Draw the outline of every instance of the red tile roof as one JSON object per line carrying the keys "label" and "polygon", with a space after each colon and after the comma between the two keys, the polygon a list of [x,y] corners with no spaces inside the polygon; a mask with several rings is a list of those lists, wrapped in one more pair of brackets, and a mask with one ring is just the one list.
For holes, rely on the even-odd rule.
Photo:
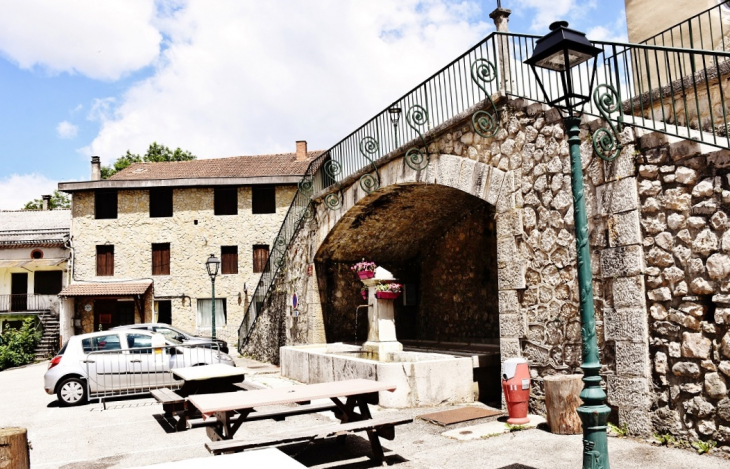
{"label": "red tile roof", "polygon": [[110,177],[109,180],[144,180],[167,179],[212,178],[227,178],[304,175],[311,161],[322,153],[321,151],[307,152],[307,160],[297,161],[295,153],[268,155],[244,156],[175,162],[149,163],[135,163]]}
{"label": "red tile roof", "polygon": [[87,283],[78,283],[67,286],[57,295],[61,297],[107,296],[125,296],[142,295],[148,290],[152,283],[153,282],[109,282]]}

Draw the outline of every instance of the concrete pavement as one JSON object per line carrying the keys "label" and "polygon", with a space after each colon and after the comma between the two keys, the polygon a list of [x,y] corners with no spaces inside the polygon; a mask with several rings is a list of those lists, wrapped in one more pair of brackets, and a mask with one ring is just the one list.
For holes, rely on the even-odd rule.
{"label": "concrete pavement", "polygon": [[[59,408],[55,397],[44,394],[42,377],[47,367],[46,363],[0,372],[0,426],[19,426],[27,428],[32,447],[31,462],[33,468],[96,469],[132,467],[197,457],[211,457],[204,448],[207,437],[203,428],[174,433],[154,415],[162,413],[161,406],[149,397],[109,401],[104,411],[97,402],[74,408]],[[462,441],[442,435],[457,429],[457,433],[476,431],[483,421],[443,428],[417,419],[412,425],[397,427],[395,441],[383,441],[389,464],[402,468],[450,468],[534,469],[579,468],[582,463],[581,436],[559,436],[537,429],[521,431],[488,438]],[[636,440],[611,438],[609,442],[611,465],[613,469],[729,469],[730,461],[720,456],[700,455],[688,450],[658,447]],[[359,435],[349,437],[343,446],[331,440],[282,448],[307,467],[353,469],[374,466],[368,458],[370,448],[367,439]],[[331,413],[293,417],[285,422],[262,421],[243,424],[236,437],[243,439],[264,434],[329,422]],[[240,365],[249,367],[252,379],[272,387],[291,384],[278,376],[275,368],[264,368],[252,361],[239,361]],[[437,408],[398,410],[377,408],[374,413],[396,413],[416,416],[441,409]]]}

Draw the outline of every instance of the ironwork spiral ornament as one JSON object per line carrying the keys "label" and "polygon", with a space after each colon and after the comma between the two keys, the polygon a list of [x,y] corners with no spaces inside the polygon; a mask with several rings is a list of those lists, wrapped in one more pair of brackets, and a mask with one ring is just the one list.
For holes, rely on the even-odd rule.
{"label": "ironwork spiral ornament", "polygon": [[377,154],[379,150],[379,142],[374,137],[367,136],[362,138],[359,145],[360,151],[368,160],[372,162],[371,156]]}
{"label": "ironwork spiral ornament", "polygon": [[426,142],[421,131],[421,127],[429,125],[429,114],[427,109],[419,104],[412,105],[406,114],[407,123],[418,135],[421,140],[423,149],[417,148],[412,148],[407,151],[404,158],[406,164],[414,170],[418,171],[424,169],[429,165],[430,161],[428,154]]}
{"label": "ironwork spiral ornament", "polygon": [[475,132],[484,138],[490,138],[495,136],[499,129],[499,123],[495,115],[489,112],[481,110],[474,113],[472,117],[472,125]]}
{"label": "ironwork spiral ornament", "polygon": [[337,161],[330,159],[324,163],[323,167],[326,174],[336,181],[342,172],[342,165]]}
{"label": "ironwork spiral ornament", "polygon": [[306,195],[310,195],[313,191],[313,180],[311,176],[307,175],[299,181],[298,186],[299,191]]}
{"label": "ironwork spiral ornament", "polygon": [[301,217],[301,221],[308,221],[313,219],[314,217],[314,210],[311,203],[302,211]]}
{"label": "ironwork spiral ornament", "polygon": [[[593,100],[599,112],[605,121],[609,124],[610,130],[604,127],[599,128],[592,134],[593,146],[595,153],[602,159],[606,161],[614,161],[618,156],[623,145],[618,140],[618,134],[622,131],[623,117],[620,98],[619,94],[613,86],[606,84],[599,84],[593,92]],[[613,112],[620,113],[617,119],[618,127],[614,126],[610,116]]]}
{"label": "ironwork spiral ornament", "polygon": [[491,62],[485,59],[476,59],[471,66],[471,74],[473,82],[485,93],[494,113],[482,110],[475,112],[472,118],[472,125],[475,132],[484,138],[490,138],[495,136],[499,130],[500,117],[495,105],[491,97],[491,93],[489,93],[483,83],[489,83],[497,79],[497,73],[495,65]]}
{"label": "ironwork spiral ornament", "polygon": [[274,259],[274,263],[278,269],[279,268],[285,263],[285,257],[283,251],[282,253],[278,258]]}
{"label": "ironwork spiral ornament", "polygon": [[418,171],[426,168],[430,161],[427,153],[422,152],[419,148],[410,148],[406,153],[404,158],[407,165],[414,170]]}
{"label": "ironwork spiral ornament", "polygon": [[369,194],[376,190],[380,187],[379,178],[372,173],[369,173],[364,175],[360,178],[359,183],[361,187],[365,192]]}
{"label": "ironwork spiral ornament", "polygon": [[278,236],[274,242],[274,249],[281,250],[285,250],[287,246],[287,243],[283,236]]}
{"label": "ironwork spiral ornament", "polygon": [[324,203],[327,208],[331,210],[335,210],[339,209],[342,205],[342,198],[339,192],[336,192],[328,194],[324,197]]}

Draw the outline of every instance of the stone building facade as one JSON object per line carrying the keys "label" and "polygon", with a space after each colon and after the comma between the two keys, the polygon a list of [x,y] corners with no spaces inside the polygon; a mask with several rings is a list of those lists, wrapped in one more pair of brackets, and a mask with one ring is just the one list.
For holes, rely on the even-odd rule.
{"label": "stone building facade", "polygon": [[[502,359],[521,355],[530,359],[533,382],[531,405],[534,411],[544,413],[544,375],[580,372],[581,342],[573,213],[567,139],[563,123],[556,111],[526,101],[497,99],[502,128],[494,138],[485,139],[472,131],[469,112],[428,132],[430,164],[421,171],[412,170],[402,160],[405,147],[378,160],[382,188],[369,195],[358,187],[359,172],[341,182],[343,201],[341,209],[330,210],[320,203],[325,193],[315,195],[316,216],[303,224],[291,244],[271,296],[246,345],[247,352],[276,362],[279,346],[331,341],[327,325],[335,315],[344,328],[355,328],[355,314],[349,301],[344,309],[333,308],[332,303],[358,294],[357,282],[343,274],[335,282],[322,256],[336,259],[341,245],[356,243],[364,251],[387,253],[393,261],[411,242],[407,231],[370,230],[357,234],[365,212],[379,213],[382,220],[396,215],[413,238],[428,218],[412,217],[421,207],[411,204],[412,213],[389,212],[380,201],[384,194],[415,186],[434,193],[443,189],[490,206],[495,226],[489,240],[471,247],[465,236],[482,236],[470,230],[468,220],[443,232],[445,241],[453,234],[467,250],[486,249],[488,241],[496,245],[494,258],[479,261],[494,273],[498,309],[469,301],[469,307],[452,303],[459,290],[442,281],[439,289],[421,290],[420,300],[452,305],[439,311],[443,318],[474,310],[485,316],[468,316],[473,329],[485,337],[493,322],[499,325],[496,341]],[[669,432],[686,439],[708,438],[730,445],[727,387],[730,339],[725,297],[730,273],[725,236],[730,185],[725,168],[730,166],[730,153],[627,127],[619,137],[624,147],[614,162],[602,161],[594,155],[589,135],[603,124],[600,120],[585,120],[581,127],[583,169],[590,234],[598,342],[604,383],[616,423],[626,425],[631,433]],[[303,299],[294,318],[286,299],[293,291]],[[447,266],[450,260],[433,244],[425,248]],[[442,335],[454,325],[448,320],[431,328]],[[383,250],[386,242],[400,247]],[[379,241],[368,244],[366,234]],[[428,317],[427,307],[417,313]]]}
{"label": "stone building facade", "polygon": [[[60,295],[74,299],[75,334],[132,322],[167,322],[189,332],[204,335],[211,335],[210,306],[200,301],[211,303],[211,280],[204,265],[211,253],[223,261],[216,281],[216,336],[235,344],[249,295],[258,280],[261,261],[265,262],[271,242],[279,229],[296,189],[296,183],[305,172],[311,158],[317,154],[304,149],[299,156],[292,154],[232,158],[171,163],[136,163],[106,180],[60,184],[59,189],[73,193],[71,240],[73,248],[73,283]],[[97,192],[115,190],[116,212],[115,217],[99,218]],[[170,190],[170,212],[164,216],[152,216],[151,205],[158,189]],[[112,271],[99,270],[103,250],[111,252]],[[254,208],[259,187],[269,200],[264,211]],[[226,189],[229,202],[225,210],[220,208],[216,193],[221,188]]]}

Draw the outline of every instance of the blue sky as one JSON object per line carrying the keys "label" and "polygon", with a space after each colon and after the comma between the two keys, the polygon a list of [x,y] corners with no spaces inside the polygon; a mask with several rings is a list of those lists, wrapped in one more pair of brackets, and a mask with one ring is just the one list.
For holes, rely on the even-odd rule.
{"label": "blue sky", "polygon": [[[294,151],[295,140],[308,139],[310,149],[325,149],[495,29],[489,15],[497,1],[455,0],[266,0],[126,0],[122,2],[26,0],[0,0],[0,166],[0,209],[18,209],[28,200],[50,192],[59,181],[89,179],[89,156],[99,155],[107,165],[128,150],[141,154],[152,141],[189,150],[202,158]],[[502,7],[511,9],[510,31],[545,35],[549,22],[564,18],[592,39],[625,41],[626,29],[623,0],[503,0]]]}

